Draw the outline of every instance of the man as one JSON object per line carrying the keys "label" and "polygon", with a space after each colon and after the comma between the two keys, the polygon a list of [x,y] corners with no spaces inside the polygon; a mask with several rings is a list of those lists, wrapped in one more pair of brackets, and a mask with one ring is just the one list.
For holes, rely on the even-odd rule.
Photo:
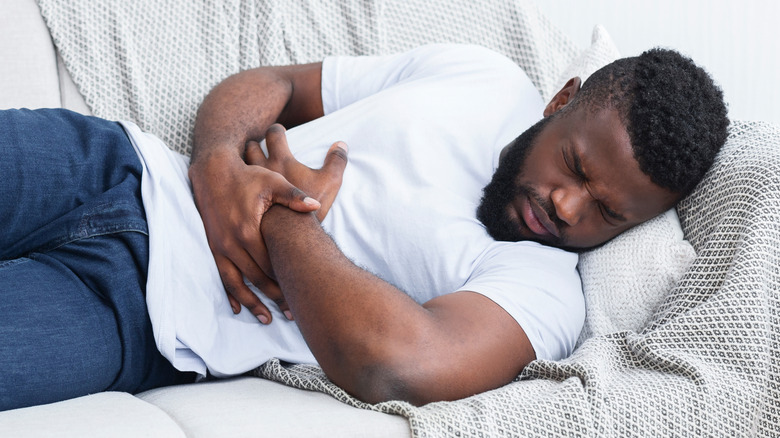
{"label": "man", "polygon": [[[545,108],[525,75],[507,59],[478,47],[430,46],[394,56],[373,58],[329,58],[322,64],[249,70],[228,79],[213,90],[199,111],[190,177],[204,224],[200,224],[187,183],[187,161],[130,123],[117,124],[58,111],[2,112],[2,165],[9,182],[0,193],[4,234],[0,282],[6,295],[0,307],[0,359],[6,372],[0,396],[2,410],[110,389],[134,392],[191,379],[182,372],[231,376],[253,368],[270,358],[319,363],[332,380],[366,402],[397,398],[416,403],[459,398],[507,383],[533,358],[558,359],[569,354],[585,316],[574,254],[529,240],[569,247],[592,247],[670,207],[696,185],[725,138],[727,121],[720,91],[690,61],[668,52],[656,52],[595,77],[591,88],[572,79]],[[648,125],[673,147],[670,152],[644,137],[644,110],[650,113]],[[676,149],[692,151],[670,180],[663,169],[680,161]],[[513,142],[515,135],[534,123],[541,111],[546,117]],[[297,162],[315,166],[326,156],[322,171],[313,171]],[[266,158],[257,142],[264,137],[269,154]],[[285,133],[275,122],[300,127]],[[345,172],[346,145],[335,140],[347,140],[350,160]]]}
{"label": "man", "polygon": [[[309,349],[330,379],[362,400],[373,402],[396,398],[418,403],[459,398],[510,382],[533,358],[558,359],[570,354],[584,318],[584,307],[575,270],[576,256],[528,241],[568,248],[591,248],[672,207],[698,183],[726,138],[728,121],[720,92],[705,73],[675,52],[657,50],[617,63],[594,74],[581,92],[579,78],[571,79],[544,109],[528,80],[509,60],[475,47],[430,46],[392,57],[328,59],[321,64],[249,71],[227,79],[204,101],[197,119],[193,160],[189,173],[220,272],[236,313],[238,301],[265,323],[272,314],[242,282],[240,271],[295,319]],[[288,134],[294,155],[306,163],[313,164],[330,141],[341,139],[350,145],[350,162],[339,194],[320,228],[315,219],[271,204],[253,175],[262,161],[254,143],[265,135],[269,150],[288,147],[276,121],[286,126],[304,125]],[[505,148],[515,135],[535,121],[541,111],[546,116]],[[289,180],[305,192],[316,189],[293,177]]]}

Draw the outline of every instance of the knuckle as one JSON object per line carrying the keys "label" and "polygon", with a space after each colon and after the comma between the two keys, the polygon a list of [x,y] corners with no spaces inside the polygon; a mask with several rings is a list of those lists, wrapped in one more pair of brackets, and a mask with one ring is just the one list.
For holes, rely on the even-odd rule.
{"label": "knuckle", "polygon": [[287,192],[287,196],[291,199],[301,198],[305,196],[305,193],[296,187],[294,186],[290,186]]}
{"label": "knuckle", "polygon": [[251,313],[256,315],[260,313],[263,313],[266,309],[264,305],[258,300],[259,301],[254,301],[250,303],[246,303],[243,305],[249,309]]}
{"label": "knuckle", "polygon": [[266,289],[268,284],[269,280],[262,275],[255,273],[252,278],[251,281],[256,287],[263,291]]}
{"label": "knuckle", "polygon": [[342,163],[347,163],[348,161],[348,156],[346,152],[341,148],[335,148],[331,153],[331,155],[340,159],[344,162]]}
{"label": "knuckle", "polygon": [[223,283],[223,286],[226,292],[230,295],[235,297],[237,289],[235,287],[228,283]]}
{"label": "knuckle", "polygon": [[238,232],[238,237],[240,241],[244,243],[248,243],[256,241],[259,232],[259,228],[249,224],[245,224],[240,226]]}
{"label": "knuckle", "polygon": [[272,175],[272,183],[276,186],[285,188],[289,188],[291,186],[290,185],[287,179],[280,173],[277,172]]}

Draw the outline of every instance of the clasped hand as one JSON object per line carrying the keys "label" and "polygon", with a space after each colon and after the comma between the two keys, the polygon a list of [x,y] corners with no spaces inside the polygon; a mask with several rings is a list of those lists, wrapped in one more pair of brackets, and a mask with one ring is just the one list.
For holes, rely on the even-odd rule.
{"label": "clasped hand", "polygon": [[267,158],[256,140],[247,141],[243,163],[236,159],[226,167],[206,172],[205,183],[198,186],[195,195],[206,230],[208,240],[233,312],[237,314],[243,305],[264,324],[271,323],[271,312],[244,283],[244,276],[278,305],[288,319],[293,318],[281,290],[274,280],[272,264],[260,231],[260,223],[265,212],[275,203],[302,213],[314,212],[320,222],[325,218],[341,186],[343,173],[347,163],[347,145],[337,141],[328,150],[322,167],[317,170],[309,168],[296,160],[290,151],[282,125],[274,124],[266,132]]}

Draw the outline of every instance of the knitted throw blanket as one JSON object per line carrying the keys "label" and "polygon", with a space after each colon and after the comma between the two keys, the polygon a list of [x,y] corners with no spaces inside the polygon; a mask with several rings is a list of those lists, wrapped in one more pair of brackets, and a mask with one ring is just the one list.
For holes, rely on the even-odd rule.
{"label": "knitted throw blanket", "polygon": [[[42,13],[64,62],[94,115],[113,120],[133,120],[144,130],[155,134],[174,150],[189,154],[195,113],[201,101],[212,87],[230,74],[262,65],[296,64],[319,61],[330,54],[353,55],[383,54],[404,51],[425,43],[444,42],[481,44],[506,54],[519,63],[546,97],[553,94],[555,73],[563,69],[577,51],[570,41],[555,30],[537,9],[526,4],[526,0],[496,0],[482,3],[465,0],[429,0],[425,1],[381,0],[310,1],[302,0],[132,0],[38,0]],[[545,39],[534,35],[549,35]]]}
{"label": "knitted throw blanket", "polygon": [[[255,373],[300,388],[325,392],[350,405],[408,417],[414,437],[499,436],[747,436],[780,437],[780,294],[780,129],[763,123],[734,123],[728,143],[702,185],[677,208],[685,235],[697,252],[696,259],[665,300],[648,327],[638,333],[627,331],[587,339],[570,358],[557,362],[534,361],[513,384],[456,402],[444,402],[415,407],[399,401],[366,406],[331,383],[317,366],[285,366],[272,360]],[[59,52],[94,115],[112,119],[128,119],[160,137],[175,150],[189,153],[195,113],[205,93],[227,75],[256,66],[316,61],[329,54],[374,54],[396,52],[427,42],[477,43],[503,52],[525,69],[546,100],[558,85],[552,82],[576,54],[573,45],[526,0],[426,0],[351,0],[320,2],[301,0],[224,0],[220,2],[184,0],[38,0]]]}

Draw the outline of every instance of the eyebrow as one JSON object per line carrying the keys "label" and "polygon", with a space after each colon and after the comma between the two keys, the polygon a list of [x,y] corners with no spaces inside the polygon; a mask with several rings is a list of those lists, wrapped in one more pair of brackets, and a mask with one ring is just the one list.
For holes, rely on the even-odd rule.
{"label": "eyebrow", "polygon": [[[589,180],[585,172],[583,171],[580,157],[575,148],[570,148],[570,152],[572,159],[575,173],[581,178],[586,181]],[[628,220],[622,214],[618,213],[610,208],[605,204],[601,200],[600,202],[605,213],[611,218],[622,222],[626,222]]]}

